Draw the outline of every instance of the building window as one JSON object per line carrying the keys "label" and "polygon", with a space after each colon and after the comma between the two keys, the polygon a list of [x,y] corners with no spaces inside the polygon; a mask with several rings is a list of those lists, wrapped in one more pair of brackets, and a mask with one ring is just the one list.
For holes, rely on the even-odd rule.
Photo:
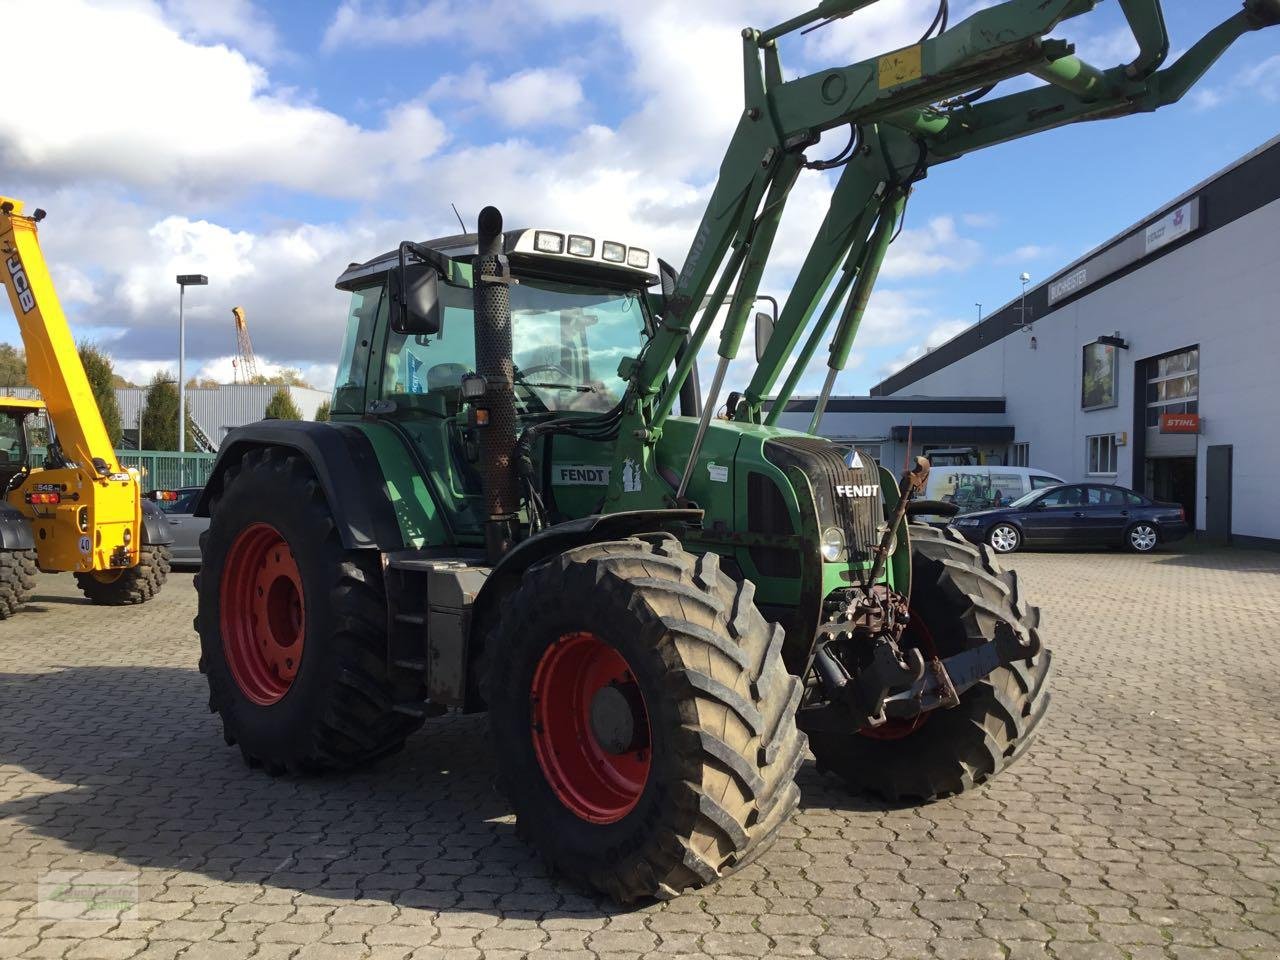
{"label": "building window", "polygon": [[1021,467],[1029,467],[1029,442],[1018,442],[1010,445],[1007,465]]}
{"label": "building window", "polygon": [[1147,361],[1146,408],[1146,426],[1159,427],[1161,414],[1198,414],[1198,346]]}
{"label": "building window", "polygon": [[1093,475],[1115,475],[1117,471],[1117,450],[1114,434],[1106,434],[1087,437],[1088,465],[1088,474]]}

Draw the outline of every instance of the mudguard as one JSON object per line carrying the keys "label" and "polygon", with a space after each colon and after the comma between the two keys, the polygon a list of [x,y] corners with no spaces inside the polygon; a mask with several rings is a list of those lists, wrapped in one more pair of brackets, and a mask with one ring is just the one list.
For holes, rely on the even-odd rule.
{"label": "mudguard", "polygon": [[174,539],[171,529],[163,512],[157,507],[153,501],[144,499],[142,503],[142,525],[141,536],[143,545],[167,545],[173,543]]}
{"label": "mudguard", "polygon": [[227,470],[253,449],[284,448],[295,451],[310,464],[324,493],[344,548],[394,550],[403,547],[401,532],[384,486],[382,472],[372,444],[360,429],[342,423],[276,420],[267,420],[232,429],[222,443],[212,473],[193,510],[196,516],[209,516],[210,505],[221,493]]}
{"label": "mudguard", "polygon": [[493,600],[502,583],[517,579],[530,567],[543,560],[578,546],[604,541],[621,539],[641,533],[674,532],[680,525],[700,525],[704,512],[696,509],[664,509],[620,512],[602,515],[593,515],[557,524],[521,542],[496,565],[476,600],[477,607]]}
{"label": "mudguard", "polygon": [[32,529],[26,517],[16,508],[4,501],[0,501],[0,550],[35,550],[35,543]]}

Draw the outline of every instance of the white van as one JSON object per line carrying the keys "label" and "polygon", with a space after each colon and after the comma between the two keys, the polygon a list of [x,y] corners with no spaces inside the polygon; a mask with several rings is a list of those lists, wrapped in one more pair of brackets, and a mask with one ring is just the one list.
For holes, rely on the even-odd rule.
{"label": "white van", "polygon": [[1066,482],[1061,478],[1038,468],[986,465],[939,465],[931,469],[923,498],[957,504],[960,514],[1001,507],[1031,491]]}

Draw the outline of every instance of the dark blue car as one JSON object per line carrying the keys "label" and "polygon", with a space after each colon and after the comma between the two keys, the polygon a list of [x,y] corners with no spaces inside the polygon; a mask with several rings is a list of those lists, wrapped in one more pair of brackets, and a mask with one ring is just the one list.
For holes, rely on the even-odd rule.
{"label": "dark blue car", "polygon": [[1181,539],[1188,531],[1184,507],[1178,504],[1157,501],[1128,489],[1112,485],[1084,483],[1058,485],[1031,492],[1003,507],[962,515],[951,522],[969,541],[988,544],[999,553],[1010,553],[1024,546],[1060,546],[1113,545],[1144,553],[1152,550],[1160,543]]}

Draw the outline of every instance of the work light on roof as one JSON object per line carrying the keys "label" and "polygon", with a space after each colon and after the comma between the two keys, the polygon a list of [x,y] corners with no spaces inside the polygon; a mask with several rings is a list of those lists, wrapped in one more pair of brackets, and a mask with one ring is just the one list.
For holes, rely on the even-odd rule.
{"label": "work light on roof", "polygon": [[535,248],[538,252],[545,253],[560,254],[564,252],[565,239],[563,234],[546,231],[537,231],[535,235]]}
{"label": "work light on roof", "polygon": [[583,257],[593,257],[595,252],[595,242],[593,238],[574,235],[570,235],[568,239],[568,252],[573,255]]}
{"label": "work light on roof", "polygon": [[620,243],[608,241],[604,241],[602,247],[602,258],[606,261],[618,263],[624,263],[626,260],[626,246]]}
{"label": "work light on roof", "polygon": [[627,257],[627,264],[632,267],[640,269],[647,269],[650,261],[650,253],[646,250],[635,248],[630,248]]}

